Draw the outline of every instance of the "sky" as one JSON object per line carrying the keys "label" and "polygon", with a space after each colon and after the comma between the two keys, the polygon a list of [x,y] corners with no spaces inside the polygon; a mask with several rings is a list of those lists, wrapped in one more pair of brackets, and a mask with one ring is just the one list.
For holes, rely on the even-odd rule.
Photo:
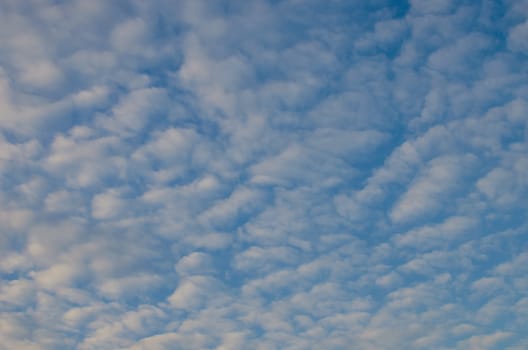
{"label": "sky", "polygon": [[45,350],[282,349],[406,350],[411,349],[524,350],[528,348],[528,5],[527,0],[356,0],[151,0],[0,0],[0,350]]}

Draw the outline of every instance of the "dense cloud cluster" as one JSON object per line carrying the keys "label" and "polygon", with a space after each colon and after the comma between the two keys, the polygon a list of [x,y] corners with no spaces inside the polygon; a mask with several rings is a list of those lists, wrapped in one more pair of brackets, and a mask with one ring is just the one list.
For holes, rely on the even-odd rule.
{"label": "dense cloud cluster", "polygon": [[528,347],[528,0],[481,0],[342,1],[292,0],[210,1],[0,0],[0,349],[152,350],[161,349],[499,349],[520,350]]}

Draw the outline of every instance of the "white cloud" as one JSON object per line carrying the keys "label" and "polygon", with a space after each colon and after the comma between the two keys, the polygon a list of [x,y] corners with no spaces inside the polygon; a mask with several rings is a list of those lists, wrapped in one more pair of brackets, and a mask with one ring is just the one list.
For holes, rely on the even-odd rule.
{"label": "white cloud", "polygon": [[[212,302],[211,298],[221,290],[221,286],[217,280],[211,277],[197,275],[183,279],[175,291],[168,297],[168,301],[172,307],[187,310],[195,310],[204,307],[206,302]],[[212,290],[214,292],[210,294]]]}
{"label": "white cloud", "polygon": [[20,75],[20,80],[27,85],[33,87],[38,87],[40,88],[52,86],[59,83],[62,76],[61,72],[57,66],[51,62],[42,61],[44,62],[40,62],[32,63],[28,67],[24,67]]}
{"label": "white cloud", "polygon": [[433,215],[444,206],[449,205],[448,201],[452,201],[454,192],[461,189],[460,184],[463,181],[465,173],[475,166],[476,160],[474,156],[470,155],[464,155],[462,156],[437,158],[431,161],[427,167],[411,185],[395,205],[390,214],[392,220],[396,222],[404,222],[424,216]]}
{"label": "white cloud", "polygon": [[465,341],[460,345],[465,346],[469,346],[469,349],[473,350],[474,349],[489,349],[494,347],[501,342],[511,337],[512,335],[511,333],[502,331],[498,331],[500,332],[495,332],[491,334],[479,335],[474,336],[470,337],[467,341]]}
{"label": "white cloud", "polygon": [[213,262],[212,257],[208,254],[200,252],[194,252],[181,258],[176,265],[175,268],[178,273],[183,276],[188,275],[200,274],[201,275],[208,274],[214,271]]}
{"label": "white cloud", "polygon": [[230,225],[242,215],[247,215],[258,211],[262,206],[265,201],[266,197],[265,193],[257,189],[247,188],[241,188],[237,189],[226,198],[218,201],[200,215],[199,220],[203,222],[207,225],[218,226]]}
{"label": "white cloud", "polygon": [[528,34],[528,21],[526,21],[520,24],[519,24],[510,30],[508,34],[508,46],[512,51],[517,52],[524,53],[528,53],[528,41],[526,38]]}
{"label": "white cloud", "polygon": [[427,250],[436,247],[443,247],[447,246],[451,243],[456,241],[460,242],[468,239],[470,234],[478,225],[478,221],[475,218],[454,216],[456,217],[450,217],[440,224],[436,225],[431,225],[417,228],[403,234],[395,236],[394,240],[397,246],[412,246],[419,250]]}
{"label": "white cloud", "polygon": [[99,106],[103,104],[108,101],[110,91],[109,91],[108,87],[104,86],[94,86],[89,89],[83,90],[77,93],[73,96],[73,100],[76,105],[80,107],[86,108],[88,107]]}
{"label": "white cloud", "polygon": [[143,19],[139,18],[131,19],[117,25],[110,35],[110,41],[113,47],[114,47],[119,51],[123,51],[128,54],[141,53],[141,51],[145,49],[146,44],[148,44],[148,30],[147,25]]}
{"label": "white cloud", "polygon": [[23,307],[28,304],[33,302],[35,297],[35,289],[32,280],[13,280],[8,283],[0,288],[0,302],[17,307]]}
{"label": "white cloud", "polygon": [[433,69],[447,73],[462,75],[469,71],[471,71],[466,67],[478,57],[480,57],[482,51],[490,48],[492,43],[490,39],[481,34],[473,34],[473,33],[457,40],[453,45],[441,48],[430,55],[428,59],[428,65]]}
{"label": "white cloud", "polygon": [[268,270],[271,265],[282,266],[291,264],[298,261],[298,252],[294,249],[287,247],[276,247],[262,248],[253,246],[233,257],[233,266],[237,269],[257,272],[261,270]]}
{"label": "white cloud", "polygon": [[527,319],[526,199],[528,192],[526,73],[526,2],[411,1],[407,4],[385,1],[357,4],[343,2],[250,0],[245,2],[167,1],[116,3],[101,0],[64,2],[42,0],[30,2],[0,1],[0,330],[0,344],[7,349],[311,349],[426,349],[526,349],[528,340],[523,332]]}
{"label": "white cloud", "polygon": [[156,335],[143,339],[137,344],[129,348],[129,350],[162,350],[169,349],[175,345],[180,346],[190,346],[194,347],[199,348],[207,347],[210,343],[205,335],[201,334],[194,334],[184,335],[176,333],[164,333]]}
{"label": "white cloud", "polygon": [[83,271],[79,271],[80,266],[64,263],[61,263],[50,266],[48,269],[39,271],[35,273],[32,273],[32,277],[39,286],[46,289],[55,289],[64,286],[71,286],[75,281],[75,279],[81,277]]}
{"label": "white cloud", "polygon": [[83,200],[80,194],[76,192],[70,192],[66,190],[60,190],[55,192],[49,193],[46,197],[44,204],[46,210],[52,212],[72,213],[79,212],[83,212]]}
{"label": "white cloud", "polygon": [[110,116],[106,116],[102,115],[98,117],[98,122],[101,126],[118,134],[128,135],[139,131],[147,125],[147,123],[164,112],[167,104],[167,100],[166,91],[160,88],[140,88],[130,92],[129,94],[121,98],[118,104],[112,108],[112,112]]}
{"label": "white cloud", "polygon": [[138,274],[136,275],[129,275],[125,277],[112,279],[104,279],[98,287],[98,291],[104,296],[113,300],[125,298],[136,297],[139,295],[149,293],[149,291],[156,290],[163,282],[162,277],[157,275],[143,274]]}
{"label": "white cloud", "polygon": [[64,176],[67,185],[74,187],[84,187],[96,185],[102,183],[106,177],[120,176],[120,171],[123,166],[123,161],[119,155],[113,155],[113,150],[121,148],[121,140],[115,137],[105,137],[84,139],[84,137],[77,139],[74,133],[71,137],[63,135],[56,136],[51,146],[50,153],[48,157],[44,160],[44,168],[56,176]]}
{"label": "white cloud", "polygon": [[125,200],[121,198],[120,191],[116,189],[110,189],[105,192],[97,195],[93,197],[92,204],[92,217],[99,219],[109,219],[117,216],[121,214],[125,209],[127,205]]}

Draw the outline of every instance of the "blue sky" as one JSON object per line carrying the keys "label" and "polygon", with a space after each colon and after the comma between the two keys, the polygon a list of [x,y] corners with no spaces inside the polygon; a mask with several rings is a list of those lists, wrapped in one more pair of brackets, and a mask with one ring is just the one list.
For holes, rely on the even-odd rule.
{"label": "blue sky", "polygon": [[0,349],[152,350],[163,349],[353,349],[500,349],[528,349],[528,0],[482,1],[430,0],[392,1],[290,0],[208,1],[0,0]]}

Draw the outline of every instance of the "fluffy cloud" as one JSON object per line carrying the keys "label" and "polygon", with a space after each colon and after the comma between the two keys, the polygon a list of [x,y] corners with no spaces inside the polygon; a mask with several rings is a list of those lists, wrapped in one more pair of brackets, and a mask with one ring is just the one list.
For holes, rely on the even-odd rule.
{"label": "fluffy cloud", "polygon": [[129,1],[63,1],[0,1],[0,337],[0,348],[13,349],[321,349],[526,349],[525,325],[528,321],[526,218],[528,187],[528,110],[526,1],[379,1],[368,3],[301,1]]}

